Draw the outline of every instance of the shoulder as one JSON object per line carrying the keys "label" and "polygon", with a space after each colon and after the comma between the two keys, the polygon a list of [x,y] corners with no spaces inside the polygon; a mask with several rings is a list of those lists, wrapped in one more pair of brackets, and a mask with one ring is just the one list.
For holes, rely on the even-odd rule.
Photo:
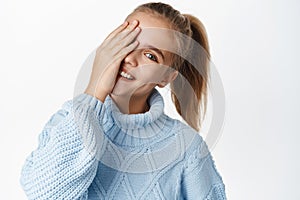
{"label": "shoulder", "polygon": [[208,147],[205,141],[201,135],[201,132],[198,132],[186,123],[176,119],[172,119],[174,127],[172,129],[173,134],[177,139],[179,143],[181,151],[181,155],[182,155],[184,160],[189,160],[194,158],[191,157],[195,157],[192,155],[200,155],[200,157],[205,157],[208,153],[209,155]]}
{"label": "shoulder", "polygon": [[202,135],[201,137],[201,132],[198,132],[190,126],[184,122],[183,122],[179,120],[175,120],[175,127],[174,127],[176,134],[177,135],[186,141],[190,141],[192,146],[189,147],[192,147],[201,145],[204,141]]}
{"label": "shoulder", "polygon": [[223,178],[217,169],[215,162],[207,144],[202,137],[200,133],[184,123],[180,122],[178,124],[180,130],[178,133],[182,139],[181,142],[185,145],[184,154],[182,161],[182,179],[183,177],[182,184],[184,196],[188,199],[226,199],[225,194],[225,186],[223,182]]}

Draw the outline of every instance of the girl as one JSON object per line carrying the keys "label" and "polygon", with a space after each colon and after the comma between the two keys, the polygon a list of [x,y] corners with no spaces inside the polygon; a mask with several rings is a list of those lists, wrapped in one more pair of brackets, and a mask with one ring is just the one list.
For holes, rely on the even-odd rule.
{"label": "girl", "polygon": [[[161,3],[148,3],[139,6],[126,18],[125,22],[113,31],[97,49],[92,71],[88,85],[83,93],[64,103],[61,109],[50,118],[39,137],[39,146],[26,160],[22,170],[20,182],[29,199],[148,199],[178,199],[225,200],[225,188],[221,176],[217,171],[212,157],[205,142],[197,132],[200,128],[200,115],[199,108],[202,104],[205,112],[208,71],[209,48],[205,30],[201,22],[195,17],[191,15],[183,15],[169,5]],[[178,112],[187,123],[173,119],[163,113],[164,105],[163,98],[155,87],[164,87],[170,83],[172,98]],[[206,54],[199,49],[195,42],[201,45]]]}

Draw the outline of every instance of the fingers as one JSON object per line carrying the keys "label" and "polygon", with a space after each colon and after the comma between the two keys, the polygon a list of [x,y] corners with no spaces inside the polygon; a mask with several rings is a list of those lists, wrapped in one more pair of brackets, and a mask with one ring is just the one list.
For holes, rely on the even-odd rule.
{"label": "fingers", "polygon": [[137,20],[133,20],[126,28],[126,29],[118,34],[120,39],[123,39],[124,38],[134,30],[135,30],[136,26],[138,25],[138,21]]}
{"label": "fingers", "polygon": [[109,34],[105,40],[109,40],[114,37],[120,32],[126,28],[128,24],[128,22],[126,21],[118,27],[112,32]]}
{"label": "fingers", "polygon": [[133,31],[129,33],[126,37],[121,40],[117,40],[116,43],[117,44],[111,44],[115,46],[113,50],[113,53],[116,54],[121,51],[122,51],[123,48],[127,48],[128,45],[132,44],[135,39],[140,32],[141,29],[138,27],[136,27]]}
{"label": "fingers", "polygon": [[128,53],[132,51],[138,46],[138,42],[133,42],[141,30],[139,27],[136,27],[139,21],[135,20],[130,23],[131,24],[124,25],[119,26],[116,30],[111,33],[108,40],[105,40],[103,44],[101,45],[101,49],[106,49],[101,53],[105,53],[109,58],[110,56],[110,64],[106,66],[109,66],[113,63],[121,61]]}
{"label": "fingers", "polygon": [[135,41],[133,42],[129,45],[121,50],[120,50],[116,56],[116,61],[119,62],[123,60],[125,56],[129,54],[131,52],[137,47],[139,43],[138,41]]}
{"label": "fingers", "polygon": [[120,44],[121,41],[134,31],[138,24],[138,21],[136,20],[132,20],[134,21],[130,22],[128,26],[117,34],[116,34],[114,38],[112,38],[110,42],[109,42],[111,46],[114,46]]}

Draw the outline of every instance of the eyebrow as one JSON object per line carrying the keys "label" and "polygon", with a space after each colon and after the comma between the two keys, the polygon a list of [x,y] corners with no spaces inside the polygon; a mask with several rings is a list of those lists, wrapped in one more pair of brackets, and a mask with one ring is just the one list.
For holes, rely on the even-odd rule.
{"label": "eyebrow", "polygon": [[159,54],[160,54],[164,62],[165,57],[164,56],[164,55],[161,50],[151,45],[147,44],[144,45],[145,48],[149,48],[149,49],[153,50]]}

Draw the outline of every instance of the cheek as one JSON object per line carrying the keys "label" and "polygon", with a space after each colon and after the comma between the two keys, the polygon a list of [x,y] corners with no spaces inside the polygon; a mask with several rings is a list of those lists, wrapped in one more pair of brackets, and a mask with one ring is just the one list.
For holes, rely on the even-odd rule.
{"label": "cheek", "polygon": [[139,70],[138,75],[139,73],[138,80],[141,82],[145,84],[149,83],[153,83],[155,84],[160,82],[163,78],[163,76],[167,68],[167,67],[159,65],[155,65],[151,64],[152,65],[147,65],[139,66],[138,68]]}

